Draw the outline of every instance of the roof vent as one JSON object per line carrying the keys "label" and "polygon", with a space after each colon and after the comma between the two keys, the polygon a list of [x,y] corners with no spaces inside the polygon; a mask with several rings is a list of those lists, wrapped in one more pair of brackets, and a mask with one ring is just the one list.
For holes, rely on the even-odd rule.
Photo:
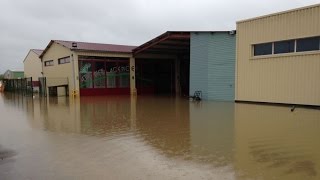
{"label": "roof vent", "polygon": [[73,48],[77,48],[77,43],[76,42],[72,42],[72,46]]}

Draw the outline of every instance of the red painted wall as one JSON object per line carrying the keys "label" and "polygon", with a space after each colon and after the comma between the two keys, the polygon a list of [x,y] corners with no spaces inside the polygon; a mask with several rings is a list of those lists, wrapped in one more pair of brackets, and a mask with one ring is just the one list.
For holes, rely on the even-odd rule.
{"label": "red painted wall", "polygon": [[130,93],[130,88],[89,88],[85,89],[80,89],[80,96],[91,96],[108,95],[129,95]]}

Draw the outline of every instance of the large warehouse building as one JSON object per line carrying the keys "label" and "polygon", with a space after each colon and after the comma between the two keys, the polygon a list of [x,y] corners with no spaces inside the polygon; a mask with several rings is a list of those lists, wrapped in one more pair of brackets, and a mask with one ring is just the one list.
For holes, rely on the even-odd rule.
{"label": "large warehouse building", "polygon": [[169,31],[145,43],[133,50],[133,56],[135,57],[137,69],[136,76],[137,90],[139,94],[144,93],[146,89],[155,93],[173,93],[184,96],[194,95],[195,91],[201,91],[203,99],[210,100],[234,101],[234,78],[235,56],[235,37],[236,31],[193,31],[185,32]]}
{"label": "large warehouse building", "polygon": [[236,75],[236,86],[235,101],[241,101],[263,102],[291,104],[320,105],[320,83],[319,79],[320,75],[320,4],[315,5],[287,11],[250,19],[237,22],[237,52]]}
{"label": "large warehouse building", "polygon": [[80,96],[91,95],[134,94],[142,95],[147,94],[161,94],[186,96],[193,95],[195,91],[201,91],[203,99],[219,100],[230,101],[234,101],[234,77],[235,55],[235,31],[186,32],[169,31],[145,43],[138,47],[118,45],[90,43],[69,41],[52,40],[40,56],[42,63],[43,76],[46,77],[46,88],[49,95],[67,95],[73,93],[80,93]]}

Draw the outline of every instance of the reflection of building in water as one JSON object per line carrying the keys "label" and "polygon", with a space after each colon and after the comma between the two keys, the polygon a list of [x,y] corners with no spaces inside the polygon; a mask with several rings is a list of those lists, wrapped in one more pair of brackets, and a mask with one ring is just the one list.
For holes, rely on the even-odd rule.
{"label": "reflection of building in water", "polygon": [[191,150],[193,155],[197,159],[208,162],[213,162],[218,164],[216,165],[225,165],[229,164],[232,160],[232,156],[234,144],[234,103],[224,102],[207,102],[195,102],[190,105],[190,118]]}
{"label": "reflection of building in water", "polygon": [[183,155],[189,152],[190,142],[189,107],[189,101],[180,98],[168,97],[139,97],[137,100],[136,124],[138,133],[151,145],[156,148],[160,150],[167,155],[171,156],[178,155]]}
{"label": "reflection of building in water", "polygon": [[120,96],[115,96],[111,97],[81,97],[81,132],[85,134],[116,136],[121,135],[130,136],[132,135],[141,137],[145,143],[158,150],[165,155],[199,160],[203,162],[215,163],[221,165],[227,165],[231,160],[234,141],[233,140],[233,119],[234,107],[233,103],[223,103],[201,102],[201,104],[192,104],[186,99],[170,97],[148,97],[142,96],[138,97]]}
{"label": "reflection of building in water", "polygon": [[297,109],[291,113],[289,108],[285,107],[245,104],[236,104],[235,109],[235,138],[236,151],[235,156],[236,162],[236,166],[240,173],[246,177],[254,179],[272,179],[276,177],[280,179],[320,179],[320,111],[312,109]]}
{"label": "reflection of building in water", "polygon": [[2,98],[4,102],[4,104],[11,106],[13,106],[20,109],[20,108],[22,109],[24,108],[26,103],[28,102],[26,101],[30,101],[30,98],[25,97],[20,94],[16,93],[1,93],[0,95],[4,97]]}
{"label": "reflection of building in water", "polygon": [[80,102],[81,100],[81,108],[80,106],[81,114],[81,128],[82,133],[100,135],[108,133],[123,132],[130,130],[131,123],[130,120],[130,115],[131,111],[130,107],[131,103],[130,100],[130,96],[111,96],[109,97],[81,97]]}
{"label": "reflection of building in water", "polygon": [[131,133],[136,136],[142,137],[146,143],[159,150],[167,155],[181,155],[189,151],[190,132],[189,129],[189,101],[178,98],[169,98],[163,97],[159,98],[151,97],[142,97],[118,96],[113,96],[111,97],[81,97],[81,130],[83,134],[100,135],[104,135],[115,136],[124,134],[128,135]]}
{"label": "reflection of building in water", "polygon": [[98,136],[107,136],[111,138],[118,137],[137,137],[141,138],[143,142],[167,156],[188,159],[198,160],[202,162],[214,163],[217,165],[226,165],[230,163],[232,155],[233,143],[233,103],[215,103],[211,102],[191,103],[186,99],[170,97],[159,97],[114,96],[110,97],[82,97],[73,101],[68,98],[61,97],[57,98],[44,98],[34,104],[40,104],[41,110],[36,110],[41,112],[39,118],[44,120],[37,120],[34,115],[34,126],[39,124],[50,131],[79,133]]}
{"label": "reflection of building in water", "polygon": [[[11,93],[5,92],[7,93],[0,94],[1,97],[2,95],[3,104],[4,102],[5,106],[10,107],[10,106],[15,108],[21,110],[26,113],[27,117],[30,121],[31,124],[35,124],[37,121],[37,123],[42,122],[40,119],[39,115],[40,115],[39,105],[39,101],[34,99],[32,98],[34,97],[24,96],[18,93]],[[3,114],[1,117],[5,117]]]}
{"label": "reflection of building in water", "polygon": [[46,117],[44,113],[45,121],[45,128],[50,130],[52,131],[56,131],[67,132],[76,133],[80,132],[80,119],[79,121],[80,108],[79,99],[70,99],[63,97],[50,97],[52,98],[48,98],[47,107],[47,115]]}
{"label": "reflection of building in water", "polygon": [[34,99],[33,104],[28,105],[28,107],[33,107],[33,111],[28,111],[30,118],[32,126],[38,128],[43,128],[47,130],[56,132],[73,133],[80,133],[80,119],[79,121],[80,108],[79,99],[71,99],[63,97],[51,97],[49,98],[38,98]]}
{"label": "reflection of building in water", "polygon": [[[141,137],[144,143],[169,155],[179,155],[183,154],[189,150],[190,133],[189,128],[189,101],[177,98],[155,98],[144,97],[138,98],[135,96],[114,96],[110,97],[85,97],[77,98],[73,100],[65,97],[34,98],[33,100],[20,106],[27,109],[27,117],[32,128],[49,130],[51,132],[74,133],[79,133],[91,135],[98,135],[107,136],[111,138],[121,135],[124,137]],[[16,99],[7,101],[16,104],[23,102],[27,102],[23,96]],[[7,98],[14,98],[17,96],[11,96]]]}
{"label": "reflection of building in water", "polygon": [[62,97],[57,98],[52,97],[48,98],[34,97],[28,97],[15,93],[2,93],[4,103],[8,106],[13,106],[16,108],[22,109],[25,112],[30,124],[34,128],[42,128],[50,131],[63,132],[70,132],[75,133],[80,132],[80,123],[79,119],[80,115],[80,108],[79,99],[72,100],[68,98]]}
{"label": "reflection of building in water", "polygon": [[25,102],[29,119],[32,127],[39,128],[43,128],[47,130],[57,132],[72,133],[99,134],[104,134],[109,132],[124,131],[122,132],[129,130],[131,125],[131,119],[136,119],[130,116],[131,111],[130,106],[130,96],[115,97],[87,97],[71,99],[64,97],[36,98],[30,101],[20,100],[14,104],[16,104],[21,101]]}

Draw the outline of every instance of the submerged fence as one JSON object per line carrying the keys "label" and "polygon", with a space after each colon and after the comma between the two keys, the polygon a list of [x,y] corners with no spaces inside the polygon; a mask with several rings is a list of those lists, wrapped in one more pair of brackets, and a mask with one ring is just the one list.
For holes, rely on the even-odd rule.
{"label": "submerged fence", "polygon": [[31,76],[30,78],[12,79],[4,79],[3,81],[4,87],[4,91],[11,92],[20,93],[26,96],[33,96],[34,91],[35,92],[39,92],[39,96],[60,96],[64,95],[68,96],[69,94],[69,87],[68,78],[66,77],[54,77],[56,78],[41,77],[35,81],[32,81],[32,80]]}
{"label": "submerged fence", "polygon": [[4,79],[3,81],[4,87],[4,91],[13,92],[21,93],[22,94],[28,96],[32,96],[33,94],[33,88],[32,77],[28,78],[14,79]]}

